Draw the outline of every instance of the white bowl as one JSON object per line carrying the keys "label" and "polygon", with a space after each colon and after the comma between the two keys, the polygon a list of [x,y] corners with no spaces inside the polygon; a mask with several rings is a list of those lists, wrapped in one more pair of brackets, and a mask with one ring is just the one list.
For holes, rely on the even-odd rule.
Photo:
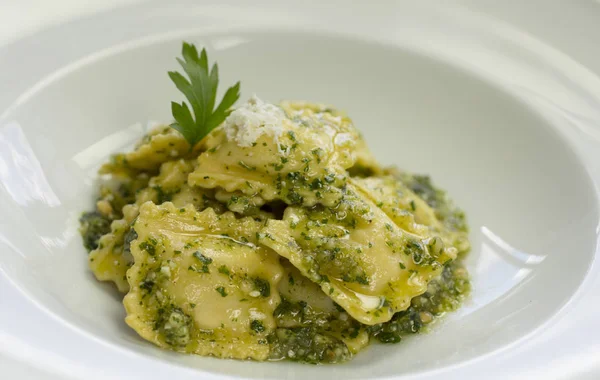
{"label": "white bowl", "polygon": [[[552,356],[553,345],[568,344],[573,353],[590,348],[599,337],[591,317],[600,313],[592,294],[600,290],[597,267],[599,158],[598,127],[590,124],[600,119],[597,82],[584,80],[587,71],[534,41],[514,41],[511,28],[492,28],[474,14],[445,17],[444,8],[406,7],[389,17],[368,21],[371,8],[331,9],[315,14],[299,8],[204,7],[187,4],[185,9],[176,5],[131,7],[57,28],[4,48],[4,53],[23,60],[0,61],[0,83],[6,83],[0,105],[0,177],[0,282],[6,294],[0,300],[0,337],[9,344],[0,345],[0,353],[51,373],[86,378],[142,377],[146,379],[242,376],[246,378],[393,378],[408,374],[422,377],[480,375],[484,370],[500,377],[514,375]],[[181,98],[165,73],[175,67],[182,39],[207,47],[220,66],[224,85],[241,79],[243,99],[254,93],[267,100],[300,99],[330,103],[348,111],[381,162],[428,174],[466,210],[474,248],[467,262],[474,281],[472,299],[428,334],[413,337],[397,345],[374,345],[347,364],[331,366],[230,361],[165,352],[144,341],[125,325],[121,298],[110,285],[99,283],[91,275],[77,230],[79,214],[93,205],[97,168],[114,152],[125,150],[153,123],[170,120],[169,101]],[[581,337],[564,343],[561,333]],[[16,81],[32,70],[34,78]]]}

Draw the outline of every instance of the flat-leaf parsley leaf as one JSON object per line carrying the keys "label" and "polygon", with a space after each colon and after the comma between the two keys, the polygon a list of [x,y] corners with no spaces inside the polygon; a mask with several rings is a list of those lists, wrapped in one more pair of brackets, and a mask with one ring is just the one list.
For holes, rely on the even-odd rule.
{"label": "flat-leaf parsley leaf", "polygon": [[191,107],[191,112],[187,103],[183,102],[179,103],[175,102],[170,103],[175,122],[170,125],[183,135],[192,148],[213,129],[222,123],[231,112],[231,107],[240,98],[240,81],[228,89],[219,104],[215,109],[218,83],[218,67],[215,62],[209,72],[208,65],[208,57],[204,48],[199,55],[195,45],[183,42],[182,51],[183,59],[176,58],[189,79],[178,72],[172,71],[167,73],[176,86],[186,97]]}

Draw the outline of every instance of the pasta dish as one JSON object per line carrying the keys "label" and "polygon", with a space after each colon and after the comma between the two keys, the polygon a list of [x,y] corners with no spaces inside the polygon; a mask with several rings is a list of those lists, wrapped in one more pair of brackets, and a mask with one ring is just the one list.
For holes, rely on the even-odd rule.
{"label": "pasta dish", "polygon": [[306,102],[284,101],[276,105],[253,96],[239,108],[232,107],[239,96],[239,83],[227,90],[218,106],[215,101],[218,70],[215,65],[210,71],[205,50],[199,54],[194,46],[184,43],[182,65],[189,79],[174,71],[169,75],[190,103],[172,103],[174,123],[157,128],[142,137],[131,151],[115,155],[100,170],[102,178],[95,209],[81,216],[81,231],[91,270],[99,281],[112,281],[124,296],[126,323],[142,337],[160,347],[184,353],[253,360],[291,360],[310,363],[335,363],[349,360],[371,342],[398,343],[406,336],[423,331],[445,313],[457,308],[470,290],[468,275],[461,262],[470,247],[464,213],[426,176],[379,165],[352,120],[343,112],[329,106]]}

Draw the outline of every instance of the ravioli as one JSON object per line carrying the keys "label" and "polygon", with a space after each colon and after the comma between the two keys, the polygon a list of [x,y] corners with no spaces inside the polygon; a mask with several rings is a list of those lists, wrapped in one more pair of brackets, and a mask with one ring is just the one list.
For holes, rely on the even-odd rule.
{"label": "ravioli", "polygon": [[99,172],[102,174],[125,174],[135,172],[144,171],[151,172],[159,169],[161,164],[167,161],[182,157],[189,151],[189,145],[181,134],[168,126],[165,126],[156,128],[151,131],[135,146],[134,150],[128,153],[113,156],[111,162],[103,165]]}
{"label": "ravioli", "polygon": [[277,287],[283,272],[276,254],[254,244],[260,223],[250,218],[237,220],[231,212],[219,216],[210,208],[200,213],[191,208],[178,208],[169,202],[159,206],[147,201],[142,207],[134,226],[138,238],[132,242],[131,250],[136,264],[126,273],[131,289],[123,301],[127,312],[126,322],[144,338],[162,347],[183,352],[229,358],[265,360],[269,354],[268,335],[276,329],[273,313],[280,301]]}
{"label": "ravioli", "polygon": [[150,179],[148,187],[139,192],[136,196],[136,203],[141,204],[149,200],[157,204],[161,204],[165,202],[171,202],[176,206],[184,206],[190,204],[194,205],[196,209],[201,210],[211,206],[215,211],[220,212],[226,210],[221,203],[216,201],[214,195],[214,191],[191,186],[187,184],[187,176],[193,171],[195,160],[190,160],[178,159],[162,163],[158,175]]}
{"label": "ravioli", "polygon": [[[381,177],[371,177],[355,180],[355,183],[361,190],[365,194],[401,228],[407,231],[423,236],[435,235],[441,238],[445,244],[455,247],[459,253],[466,252],[471,248],[468,238],[468,230],[464,228],[456,228],[457,223],[450,217],[438,220],[440,208],[435,209],[425,200],[416,194],[403,182],[391,176],[383,176]],[[433,205],[439,207],[438,203]]]}
{"label": "ravioli", "polygon": [[440,274],[444,263],[456,257],[456,248],[444,246],[440,238],[433,236],[420,236],[400,228],[351,181],[347,186],[341,203],[334,209],[321,207],[309,208],[287,207],[282,221],[272,220],[261,230],[259,242],[287,258],[301,273],[320,285],[323,291],[360,323],[371,325],[389,321],[394,313],[407,309],[412,298],[425,292],[429,281]]}
{"label": "ravioli", "polygon": [[111,227],[111,232],[105,235],[100,238],[98,248],[92,251],[88,257],[89,267],[99,281],[109,281],[115,283],[119,291],[125,293],[130,289],[125,274],[133,262],[133,258],[129,252],[129,238],[134,237],[130,233],[130,225],[138,213],[138,207],[135,205],[128,205],[123,208],[124,218],[112,222]]}
{"label": "ravioli", "polygon": [[346,170],[356,162],[355,148],[361,137],[348,117],[335,115],[317,106],[294,105],[290,103],[280,108],[252,98],[249,104],[233,112],[224,126],[217,129],[203,141],[203,147],[206,151],[199,156],[197,168],[189,175],[189,184],[205,188],[221,188],[230,193],[238,192],[249,197],[259,197],[266,201],[279,200],[291,205],[311,206],[318,203],[330,206],[338,202],[341,195],[340,189],[346,182]]}

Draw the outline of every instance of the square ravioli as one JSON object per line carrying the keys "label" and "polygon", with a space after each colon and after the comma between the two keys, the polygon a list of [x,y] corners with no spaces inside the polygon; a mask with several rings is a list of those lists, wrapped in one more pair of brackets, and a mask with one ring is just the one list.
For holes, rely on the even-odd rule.
{"label": "square ravioli", "polygon": [[408,309],[412,298],[425,292],[429,281],[440,275],[444,264],[456,257],[456,248],[444,246],[440,238],[433,236],[420,236],[402,229],[397,225],[351,181],[344,191],[344,197],[336,208],[315,207],[311,208],[287,207],[282,220],[270,220],[260,234],[258,241],[288,259],[301,273],[320,285],[323,291],[359,322],[370,325],[389,321],[396,312]]}
{"label": "square ravioli", "polygon": [[134,226],[138,238],[130,243],[134,264],[126,274],[131,289],[123,301],[127,312],[126,322],[144,338],[162,347],[178,351],[229,358],[265,360],[270,352],[267,336],[276,329],[273,312],[281,300],[276,289],[283,273],[278,257],[269,250],[258,246],[254,243],[260,223],[250,218],[237,219],[230,213],[217,216],[211,208],[198,212],[191,207],[178,208],[169,202],[159,206],[147,201],[142,207]]}
{"label": "square ravioli", "polygon": [[353,166],[358,160],[365,165],[375,160],[368,160],[369,154],[364,144],[358,144],[362,139],[350,119],[324,107],[287,104],[285,109],[254,98],[249,102],[232,113],[225,124],[211,133],[203,142],[204,152],[198,156],[197,168],[189,175],[189,184],[205,188],[221,188],[228,192],[238,192],[248,197],[259,197],[266,201],[280,200],[287,204],[310,206],[318,203],[328,205],[335,204],[341,196],[340,189],[347,181],[346,169]]}

